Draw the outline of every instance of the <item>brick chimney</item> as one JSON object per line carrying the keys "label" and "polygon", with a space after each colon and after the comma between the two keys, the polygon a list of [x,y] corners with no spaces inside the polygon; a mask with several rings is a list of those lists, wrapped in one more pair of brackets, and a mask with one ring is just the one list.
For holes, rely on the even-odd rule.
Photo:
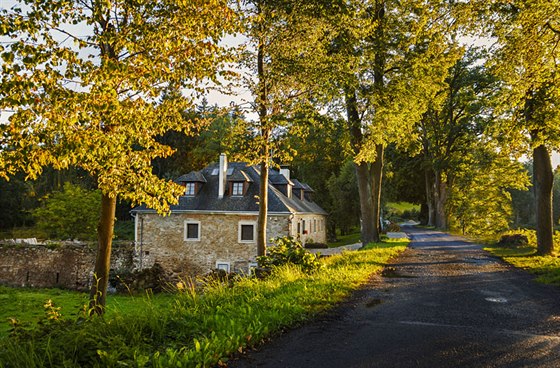
{"label": "brick chimney", "polygon": [[218,195],[219,199],[224,197],[227,181],[227,158],[225,153],[221,153],[219,160],[219,180]]}

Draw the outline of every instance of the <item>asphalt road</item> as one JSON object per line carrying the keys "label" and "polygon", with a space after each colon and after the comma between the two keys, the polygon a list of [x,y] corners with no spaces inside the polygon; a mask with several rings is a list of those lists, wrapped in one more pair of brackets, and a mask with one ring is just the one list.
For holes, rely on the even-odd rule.
{"label": "asphalt road", "polygon": [[290,331],[229,364],[230,367],[426,367],[560,367],[560,288],[538,284],[525,272],[516,270],[489,256],[479,246],[439,232],[413,229],[407,229],[413,240],[410,247],[391,266],[385,277],[375,276],[366,287],[337,309],[304,326]]}

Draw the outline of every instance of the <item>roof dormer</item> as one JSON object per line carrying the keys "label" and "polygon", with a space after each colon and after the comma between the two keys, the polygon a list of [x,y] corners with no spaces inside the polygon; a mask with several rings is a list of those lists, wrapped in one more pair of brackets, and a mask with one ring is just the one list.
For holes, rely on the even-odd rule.
{"label": "roof dormer", "polygon": [[277,189],[288,198],[292,198],[292,188],[294,184],[289,180],[289,174],[287,178],[284,173],[278,173],[272,170],[269,176],[269,182]]}
{"label": "roof dormer", "polygon": [[185,190],[184,195],[187,196],[196,196],[204,184],[207,182],[206,179],[202,173],[198,171],[194,171],[187,174],[183,175],[176,180],[176,182],[184,186]]}
{"label": "roof dormer", "polygon": [[227,181],[228,193],[233,197],[239,197],[244,196],[247,192],[249,186],[253,181],[247,173],[240,169],[231,169],[231,171],[228,171]]}

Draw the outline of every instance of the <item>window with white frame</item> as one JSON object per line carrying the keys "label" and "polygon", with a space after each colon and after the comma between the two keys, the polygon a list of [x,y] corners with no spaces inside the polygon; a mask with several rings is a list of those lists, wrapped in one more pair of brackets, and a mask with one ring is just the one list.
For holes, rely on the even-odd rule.
{"label": "window with white frame", "polygon": [[186,220],[184,224],[184,240],[187,241],[200,241],[200,221]]}
{"label": "window with white frame", "polygon": [[256,222],[252,221],[240,221],[238,227],[238,242],[243,243],[254,243],[256,238]]}
{"label": "window with white frame", "polygon": [[242,182],[233,182],[232,185],[232,196],[243,196],[243,191],[244,183]]}
{"label": "window with white frame", "polygon": [[217,261],[216,264],[216,269],[220,270],[224,270],[224,271],[229,273],[230,271],[230,264],[229,262]]}
{"label": "window with white frame", "polygon": [[185,195],[188,196],[194,196],[195,194],[195,190],[196,188],[195,183],[187,182],[189,183],[186,183],[185,191]]}
{"label": "window with white frame", "polygon": [[255,271],[256,268],[258,268],[258,263],[256,262],[250,262],[248,267],[249,275],[253,275]]}

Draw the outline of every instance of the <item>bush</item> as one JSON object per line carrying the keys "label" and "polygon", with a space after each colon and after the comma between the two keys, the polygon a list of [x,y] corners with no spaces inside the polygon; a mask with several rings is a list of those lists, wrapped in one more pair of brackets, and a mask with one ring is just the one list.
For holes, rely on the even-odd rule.
{"label": "bush", "polygon": [[156,263],[153,267],[135,271],[130,271],[126,270],[118,271],[111,270],[109,278],[110,284],[115,286],[116,290],[121,293],[132,292],[143,292],[146,290],[150,290],[153,292],[159,292],[164,291],[169,282],[165,276],[165,272],[160,264]]}
{"label": "bush", "polygon": [[50,237],[60,239],[95,239],[96,235],[96,230],[99,219],[99,215],[101,199],[101,193],[97,191],[86,190],[76,185],[69,183],[65,183],[62,192],[54,192],[46,196],[42,199],[43,205],[33,211],[33,216],[36,220],[38,228],[47,233]]}
{"label": "bush", "polygon": [[282,237],[274,240],[275,246],[268,248],[268,254],[257,258],[259,266],[263,268],[269,268],[275,266],[281,266],[287,264],[299,265],[304,272],[309,273],[319,269],[321,265],[318,260],[318,256],[309,252],[303,248],[301,242],[297,241],[290,237]]}
{"label": "bush", "polygon": [[527,246],[529,243],[528,237],[526,235],[520,234],[513,234],[509,235],[503,235],[497,245],[503,247],[511,248]]}

